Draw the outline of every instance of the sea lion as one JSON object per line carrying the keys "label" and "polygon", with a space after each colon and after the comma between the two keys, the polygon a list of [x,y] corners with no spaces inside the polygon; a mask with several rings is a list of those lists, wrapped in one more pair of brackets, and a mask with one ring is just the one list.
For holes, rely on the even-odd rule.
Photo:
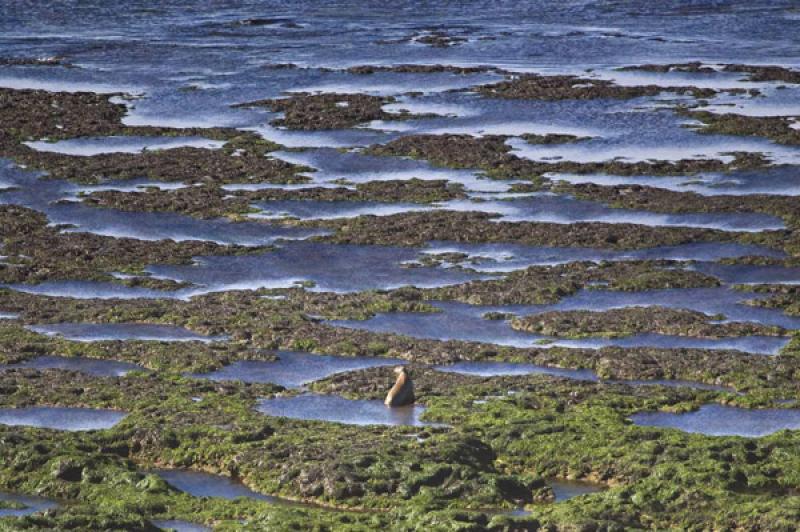
{"label": "sea lion", "polygon": [[388,393],[384,402],[387,406],[394,407],[413,404],[415,400],[414,393],[414,388],[410,373],[403,366],[399,366],[394,369],[398,376],[395,383]]}

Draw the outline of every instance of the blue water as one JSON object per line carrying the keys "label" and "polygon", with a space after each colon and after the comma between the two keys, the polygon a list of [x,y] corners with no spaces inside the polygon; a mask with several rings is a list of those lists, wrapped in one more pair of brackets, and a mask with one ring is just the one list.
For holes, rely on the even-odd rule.
{"label": "blue water", "polygon": [[697,433],[714,436],[732,436],[755,437],[765,436],[784,429],[793,430],[800,428],[800,411],[793,409],[751,409],[713,404],[701,406],[697,411],[682,413],[656,412],[646,412],[634,414],[630,419],[637,425],[679,429],[691,433]]}
{"label": "blue water", "polygon": [[279,397],[261,400],[256,410],[269,416],[308,420],[314,420],[356,425],[405,425],[418,426],[431,425],[419,419],[425,409],[418,405],[399,407],[388,407],[379,400],[353,400],[331,395],[308,394],[289,397]]}
{"label": "blue water", "polygon": [[62,407],[28,407],[24,408],[0,408],[0,424],[14,426],[25,426],[70,431],[77,431],[98,430],[111,428],[124,418],[127,414],[119,411],[99,409]]}
{"label": "blue water", "polygon": [[245,382],[272,383],[287,387],[299,387],[307,383],[325,378],[333,374],[387,365],[398,365],[404,362],[398,359],[367,357],[349,357],[325,355],[317,355],[308,353],[284,351],[278,351],[278,361],[237,361],[216,371],[205,374],[191,374],[192,377],[209,379],[217,381],[236,380]]}

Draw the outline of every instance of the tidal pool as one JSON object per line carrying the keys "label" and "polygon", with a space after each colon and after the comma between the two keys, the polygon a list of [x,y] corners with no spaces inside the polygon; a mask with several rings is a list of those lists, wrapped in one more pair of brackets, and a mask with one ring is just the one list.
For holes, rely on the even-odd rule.
{"label": "tidal pool", "polygon": [[468,200],[456,200],[440,204],[441,208],[449,210],[486,212],[500,214],[496,221],[509,222],[529,221],[536,222],[568,224],[578,222],[593,222],[619,224],[626,223],[645,225],[653,227],[695,227],[730,231],[753,232],[782,229],[786,227],[779,217],[758,213],[702,213],[666,214],[642,210],[613,208],[597,202],[576,199],[568,196],[549,194],[535,194],[528,197],[500,200],[475,202]]}
{"label": "tidal pool", "polygon": [[494,180],[482,177],[478,171],[436,167],[425,161],[405,158],[374,156],[355,151],[343,152],[338,150],[321,148],[294,152],[275,152],[274,156],[291,163],[313,167],[318,171],[308,174],[315,184],[330,184],[341,180],[352,183],[362,183],[372,181],[405,180],[415,179],[426,180],[443,180],[463,185],[466,190],[478,192],[506,192],[514,181],[506,181]]}
{"label": "tidal pool", "polygon": [[[252,255],[201,257],[192,265],[157,265],[148,267],[147,271],[155,276],[191,283],[198,287],[174,292],[180,297],[223,290],[288,287],[299,282],[313,281],[315,291],[351,292],[372,289],[389,289],[412,285],[422,288],[456,284],[534,265],[558,264],[581,260],[689,259],[710,260],[747,255],[783,256],[779,252],[762,247],[737,244],[707,243],[629,251],[604,250],[585,248],[553,248],[507,244],[460,244],[437,242],[426,248],[411,248],[371,245],[333,244],[297,241],[285,243],[273,251]],[[449,251],[462,252],[478,260],[477,264],[467,264],[473,271],[450,268],[407,267],[418,261],[420,253],[435,254]]]}
{"label": "tidal pool", "polygon": [[217,381],[234,380],[258,383],[271,383],[286,387],[296,388],[308,383],[328,377],[334,374],[373,367],[404,364],[403,360],[397,359],[369,357],[354,357],[319,355],[301,352],[278,351],[278,361],[237,361],[214,372],[203,374],[190,374],[191,377],[208,379]]}
{"label": "tidal pool", "polygon": [[475,244],[439,241],[435,241],[422,251],[431,255],[454,252],[467,254],[468,262],[475,259],[476,263],[469,263],[470,268],[486,273],[508,272],[538,265],[555,265],[578,261],[593,261],[657,260],[661,259],[674,260],[716,261],[728,258],[736,258],[751,255],[780,258],[785,256],[783,252],[762,246],[741,244],[730,242],[708,242],[694,243],[672,246],[663,246],[633,250],[621,250],[590,248],[532,246],[510,243],[483,243]]}
{"label": "tidal pool", "polygon": [[779,217],[758,213],[711,213],[665,214],[641,210],[612,208],[597,202],[576,199],[568,196],[550,194],[512,195],[500,193],[496,195],[477,195],[470,199],[460,199],[426,205],[409,203],[386,203],[371,201],[334,201],[300,200],[261,201],[252,203],[262,212],[250,214],[249,218],[266,219],[296,218],[302,220],[324,220],[340,218],[351,218],[364,215],[385,216],[402,213],[441,210],[464,212],[481,212],[497,215],[496,222],[517,222],[522,221],[569,224],[577,222],[632,223],[656,227],[693,227],[715,229],[727,231],[754,232],[786,228],[783,222]]}
{"label": "tidal pool", "polygon": [[635,425],[678,429],[685,432],[716,436],[731,436],[756,437],[765,436],[784,429],[793,430],[800,429],[800,410],[792,409],[751,409],[713,404],[705,404],[695,411],[682,413],[658,412],[640,412],[629,417]]}
{"label": "tidal pool", "polygon": [[603,174],[549,174],[546,176],[556,181],[563,180],[574,184],[591,183],[608,186],[637,184],[681,192],[692,192],[703,195],[744,195],[759,194],[800,196],[800,168],[796,165],[776,165],[765,168],[753,170],[738,170],[726,173],[704,173],[688,176],[652,176],[648,175],[632,176],[622,176]]}
{"label": "tidal pool", "polygon": [[417,405],[389,408],[379,400],[353,400],[331,395],[308,394],[289,397],[279,397],[261,400],[257,407],[257,411],[270,416],[296,419],[324,421],[355,425],[396,425],[427,426],[434,425],[420,420],[420,416],[424,413],[425,408]]}
{"label": "tidal pool", "polygon": [[176,532],[209,532],[213,529],[202,525],[181,520],[153,520],[152,524],[162,530],[173,530]]}
{"label": "tidal pool", "polygon": [[[91,233],[119,238],[132,238],[150,241],[168,239],[177,241],[202,240],[225,244],[238,244],[248,246],[268,245],[279,239],[301,239],[316,235],[328,234],[324,231],[285,227],[264,222],[246,222],[236,223],[223,219],[200,220],[192,217],[169,212],[138,212],[88,206],[76,200],[76,195],[89,188],[60,180],[40,179],[40,173],[22,170],[7,159],[0,159],[0,176],[15,188],[0,194],[0,204],[12,204],[25,206],[46,214],[50,223],[75,226],[65,230]],[[130,179],[123,182],[125,188],[132,186]]]}
{"label": "tidal pool", "polygon": [[261,254],[234,256],[211,256],[198,258],[195,265],[161,265],[151,266],[146,269],[156,276],[188,282],[203,288],[186,290],[183,294],[190,294],[239,289],[272,288],[291,287],[298,282],[314,282],[313,291],[352,292],[371,289],[389,289],[409,285],[421,287],[430,287],[461,283],[465,281],[489,276],[472,272],[431,268],[407,268],[402,265],[418,257],[418,249],[384,246],[340,245],[312,242],[288,242],[275,250]]}
{"label": "tidal pool", "polygon": [[59,336],[69,340],[87,342],[118,340],[167,341],[195,341],[206,342],[225,341],[227,336],[206,336],[178,326],[140,323],[59,323],[57,324],[35,325],[27,327],[32,331],[51,336]]}
{"label": "tidal pool", "polygon": [[272,503],[276,502],[280,499],[271,496],[258,493],[250,489],[243,484],[229,477],[197,471],[182,469],[154,469],[152,471],[173,487],[181,491],[196,497],[217,497],[232,500],[240,497],[244,497]]}
{"label": "tidal pool", "polygon": [[0,518],[5,517],[22,517],[57,507],[59,505],[54,501],[40,497],[25,495],[0,492],[0,501],[5,501],[18,504],[23,506],[22,508],[10,509],[6,509],[0,508]]}
{"label": "tidal pool", "polygon": [[501,376],[513,376],[535,374],[541,374],[578,380],[595,381],[599,380],[597,376],[591,369],[570,369],[552,367],[523,363],[477,361],[462,361],[451,364],[434,366],[437,371],[484,377]]}
{"label": "tidal pool", "polygon": [[107,137],[89,137],[61,140],[55,142],[45,141],[32,141],[23,143],[37,151],[58,153],[68,155],[89,156],[110,153],[138,153],[150,150],[160,150],[181,147],[188,147],[212,149],[220,148],[225,142],[197,136],[177,137],[114,136]]}
{"label": "tidal pool", "polygon": [[605,485],[588,481],[552,479],[547,482],[552,489],[555,498],[555,502],[562,502],[581,495],[599,492],[608,488]]}
{"label": "tidal pool", "polygon": [[13,284],[0,284],[0,287],[13,289],[20,292],[58,297],[66,297],[80,299],[150,299],[177,298],[181,297],[182,292],[152,289],[141,287],[131,287],[111,282],[83,281],[76,280],[74,281],[48,281],[36,284],[19,283]]}
{"label": "tidal pool", "polygon": [[8,408],[0,408],[0,424],[14,426],[25,426],[70,431],[83,431],[109,429],[126,417],[127,413],[112,410],[87,408],[57,407],[42,406],[42,407]]}
{"label": "tidal pool", "polygon": [[0,371],[11,369],[34,369],[38,370],[51,369],[58,369],[76,371],[90,375],[103,377],[122,376],[132,371],[143,370],[141,366],[131,363],[82,357],[65,357],[44,355],[20,363],[5,365],[0,365]]}
{"label": "tidal pool", "polygon": [[533,347],[546,348],[555,346],[596,349],[608,346],[637,347],[692,348],[724,350],[736,350],[757,354],[775,354],[790,341],[787,337],[750,336],[715,338],[699,338],[684,336],[645,333],[616,338],[592,337],[577,339],[550,337],[512,329],[507,321],[486,319],[482,316],[489,311],[519,311],[526,307],[494,307],[471,305],[454,302],[433,302],[434,306],[443,311],[436,313],[424,313],[406,312],[380,313],[367,320],[330,320],[330,324],[335,326],[375,332],[399,334],[416,338],[442,340],[457,340],[490,343],[515,347]]}
{"label": "tidal pool", "polygon": [[462,361],[451,364],[434,366],[437,371],[484,377],[503,376],[513,376],[539,374],[577,380],[636,386],[651,386],[682,387],[714,391],[732,391],[732,389],[724,386],[714,385],[693,381],[660,379],[648,380],[607,380],[601,381],[594,371],[587,369],[577,369],[561,368],[537,365],[526,363],[475,361]]}
{"label": "tidal pool", "polygon": [[[630,128],[623,134],[609,138],[595,139],[570,144],[540,145],[530,144],[520,138],[512,138],[507,142],[516,156],[537,161],[565,160],[586,163],[620,160],[624,162],[639,162],[651,160],[675,161],[683,159],[716,159],[726,162],[733,161],[732,152],[762,152],[776,164],[800,164],[800,152],[791,146],[783,146],[762,138],[719,135],[700,135],[688,128],[684,127],[680,119],[674,118],[673,124],[663,124],[663,128],[653,127],[647,131],[653,135],[648,138],[643,135],[641,128]],[[661,112],[647,113],[646,120],[656,119]],[[625,113],[632,116],[638,113]]]}
{"label": "tidal pool", "polygon": [[689,266],[690,269],[718,277],[725,282],[733,284],[788,284],[793,285],[800,284],[800,267],[787,267],[779,265],[724,264],[700,262]]}
{"label": "tidal pool", "polygon": [[[602,311],[631,307],[661,306],[670,308],[694,310],[709,315],[710,320],[718,314],[724,314],[725,321],[750,322],[793,330],[800,330],[800,317],[787,315],[780,309],[751,306],[743,303],[748,300],[767,299],[771,294],[744,291],[725,286],[704,288],[687,288],[637,291],[623,291],[592,289],[584,289],[553,304],[500,307],[492,307],[491,310],[511,312],[520,315],[528,315],[551,311],[564,311],[579,310]],[[704,270],[708,273],[718,273],[720,270]]]}
{"label": "tidal pool", "polygon": [[266,219],[295,218],[302,220],[324,220],[340,218],[351,218],[364,215],[385,216],[402,213],[430,210],[434,207],[417,204],[403,203],[387,203],[367,201],[327,201],[305,200],[284,200],[282,201],[268,201],[254,202],[252,206],[262,210],[261,212],[248,215],[249,218]]}

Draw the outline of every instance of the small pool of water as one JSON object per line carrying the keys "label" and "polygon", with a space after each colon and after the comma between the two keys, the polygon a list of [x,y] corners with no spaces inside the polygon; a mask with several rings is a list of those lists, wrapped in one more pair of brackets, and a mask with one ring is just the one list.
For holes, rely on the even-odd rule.
{"label": "small pool of water", "polygon": [[401,407],[389,408],[379,400],[353,400],[331,395],[305,394],[292,397],[281,397],[260,400],[257,410],[264,414],[276,417],[284,417],[296,419],[325,421],[356,425],[400,425],[423,426],[432,424],[421,421],[420,417],[424,411],[424,407],[416,405]]}
{"label": "small pool of water", "polygon": [[437,371],[484,377],[503,376],[517,376],[535,374],[541,374],[578,380],[597,381],[599,377],[590,369],[569,369],[550,367],[525,363],[474,361],[462,361],[451,364],[434,366]]}
{"label": "small pool of water", "polygon": [[432,166],[427,161],[396,157],[386,157],[366,155],[359,152],[343,152],[335,149],[323,148],[292,152],[276,152],[271,155],[286,161],[315,168],[317,171],[309,174],[315,183],[323,185],[344,180],[353,183],[362,183],[372,181],[403,180],[417,179],[426,180],[444,180],[463,185],[466,190],[480,192],[505,192],[513,181],[500,181],[481,177],[479,172],[472,170],[444,168]]}
{"label": "small pool of water", "polygon": [[769,355],[778,353],[788,342],[789,338],[781,336],[752,336],[709,338],[646,333],[616,338],[607,338],[598,336],[578,339],[550,337],[513,329],[507,321],[483,319],[484,312],[496,310],[505,311],[505,307],[474,306],[455,302],[434,302],[435,306],[443,311],[438,313],[398,312],[380,313],[366,320],[334,320],[327,322],[334,326],[383,333],[392,333],[416,338],[446,341],[455,340],[496,344],[524,348],[545,348],[557,346],[573,348],[596,349],[611,346],[632,347],[693,348],[723,350],[737,350],[749,353]]}
{"label": "small pool of water", "polygon": [[419,204],[405,203],[388,203],[369,201],[329,201],[307,200],[282,200],[280,201],[262,201],[252,203],[254,207],[259,208],[262,212],[249,215],[250,218],[272,219],[293,218],[304,220],[324,220],[340,218],[352,218],[364,215],[385,216],[402,213],[430,210],[434,207]]}
{"label": "small pool of water", "polygon": [[59,324],[38,325],[27,327],[32,331],[51,336],[59,336],[70,340],[88,342],[114,340],[181,341],[197,341],[206,342],[223,341],[228,338],[224,336],[207,336],[196,333],[182,327],[167,325],[130,323],[63,323]]}
{"label": "small pool of water", "polygon": [[511,243],[498,243],[476,244],[449,242],[431,242],[430,246],[423,251],[429,254],[437,254],[453,252],[464,253],[471,259],[477,260],[478,264],[470,264],[471,268],[484,272],[508,272],[538,265],[555,265],[578,261],[594,261],[659,260],[691,260],[712,262],[728,258],[736,258],[751,255],[780,258],[785,255],[780,251],[762,246],[741,244],[730,242],[702,242],[672,246],[665,246],[632,250],[599,249],[595,248],[531,246]]}
{"label": "small pool of water", "polygon": [[677,429],[687,432],[715,436],[728,436],[761,437],[786,429],[793,430],[800,429],[800,409],[751,409],[715,404],[707,404],[695,411],[683,413],[657,412],[642,412],[634,414],[630,418],[635,425]]}
{"label": "small pool of water", "polygon": [[117,361],[80,357],[65,357],[44,355],[16,364],[0,365],[0,371],[11,369],[34,369],[38,370],[51,369],[58,369],[75,371],[101,377],[124,376],[127,372],[145,369],[135,364]]}
{"label": "small pool of water", "polygon": [[[514,376],[536,374],[548,375],[570,379],[587,381],[600,382],[599,378],[594,371],[587,369],[578,369],[560,368],[537,365],[526,363],[475,361],[464,361],[446,365],[440,365],[433,368],[438,371],[483,377],[504,376]],[[652,380],[607,380],[602,382],[609,384],[621,384],[635,386],[653,386],[657,385],[671,387],[686,387],[697,389],[715,391],[733,391],[732,388],[693,381],[677,380],[656,379]]]}
{"label": "small pool of water", "polygon": [[217,381],[232,380],[260,383],[271,383],[286,387],[295,388],[311,382],[325,378],[336,373],[351,371],[380,366],[397,365],[405,362],[399,359],[367,357],[352,357],[310,354],[301,352],[278,351],[278,361],[237,361],[216,371],[205,374],[192,374],[191,377],[208,379]]}
{"label": "small pool of water", "polygon": [[553,479],[548,481],[548,484],[554,492],[555,502],[561,502],[581,495],[599,492],[608,488],[605,485],[586,481],[572,480],[557,480]]}
{"label": "small pool of water", "polygon": [[151,471],[158,475],[174,488],[196,497],[217,497],[231,500],[241,497],[249,498],[272,503],[277,502],[277,498],[255,492],[241,483],[229,477],[197,471],[181,469],[155,469]]}
{"label": "small pool of water", "polygon": [[106,137],[85,137],[62,140],[56,142],[42,141],[32,141],[23,143],[40,152],[52,152],[69,155],[88,156],[110,153],[138,153],[148,150],[161,150],[180,147],[188,147],[214,149],[220,148],[225,142],[197,136],[171,137],[121,136],[110,136]]}
{"label": "small pool of water", "polygon": [[598,202],[576,199],[568,196],[549,194],[535,194],[527,197],[477,202],[469,200],[454,200],[440,204],[442,209],[461,211],[477,211],[501,215],[496,221],[509,222],[533,222],[567,224],[579,222],[592,222],[618,224],[625,223],[637,224],[655,227],[692,227],[732,231],[753,232],[782,229],[786,226],[779,217],[758,213],[747,212],[737,213],[687,213],[671,214],[632,209],[613,208]]}
{"label": "small pool of water", "polygon": [[0,518],[5,517],[20,517],[29,515],[57,507],[59,505],[54,501],[40,497],[25,495],[0,492],[0,501],[6,501],[23,505],[23,508],[9,509],[0,508]]}
{"label": "small pool of water", "polygon": [[177,532],[210,532],[212,529],[208,527],[187,521],[179,520],[154,520],[151,524],[163,530],[171,530]]}
{"label": "small pool of water", "polygon": [[0,409],[0,424],[15,426],[25,426],[70,431],[83,431],[109,429],[126,417],[127,413],[111,410],[103,409],[60,407],[46,407],[6,408]]}
{"label": "small pool of water", "polygon": [[638,184],[682,192],[692,192],[704,195],[740,195],[759,194],[800,195],[800,174],[796,165],[777,165],[771,167],[753,170],[739,170],[728,173],[704,173],[688,176],[620,176],[604,174],[553,174],[549,176],[554,180],[563,180],[572,183],[593,183],[608,186]]}

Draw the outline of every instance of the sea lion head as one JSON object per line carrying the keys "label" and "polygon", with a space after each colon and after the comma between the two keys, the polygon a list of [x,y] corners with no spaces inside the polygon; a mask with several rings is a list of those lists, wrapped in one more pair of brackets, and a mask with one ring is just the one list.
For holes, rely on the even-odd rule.
{"label": "sea lion head", "polygon": [[409,370],[407,370],[405,366],[396,366],[393,371],[397,374],[399,375],[404,374],[404,373],[408,375],[410,374]]}

